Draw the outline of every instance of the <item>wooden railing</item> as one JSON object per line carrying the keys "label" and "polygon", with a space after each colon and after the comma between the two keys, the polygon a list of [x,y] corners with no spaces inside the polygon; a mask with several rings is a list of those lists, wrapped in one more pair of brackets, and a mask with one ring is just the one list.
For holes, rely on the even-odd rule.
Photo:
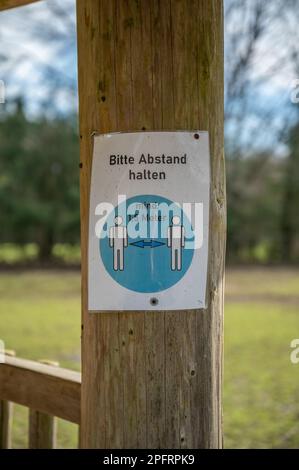
{"label": "wooden railing", "polygon": [[61,368],[47,362],[35,362],[15,357],[10,353],[5,355],[5,362],[0,364],[0,448],[10,448],[13,413],[13,403],[19,404],[29,408],[29,448],[56,448],[56,417],[60,418],[80,425],[80,409],[81,377],[80,373]]}

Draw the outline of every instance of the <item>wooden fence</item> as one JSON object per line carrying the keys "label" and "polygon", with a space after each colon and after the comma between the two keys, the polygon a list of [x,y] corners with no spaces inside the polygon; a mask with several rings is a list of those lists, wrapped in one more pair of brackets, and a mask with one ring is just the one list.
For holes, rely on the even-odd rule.
{"label": "wooden fence", "polygon": [[39,449],[44,448],[56,448],[56,417],[60,418],[79,425],[80,419],[81,373],[65,369],[52,365],[22,359],[6,354],[4,363],[0,363],[0,449],[6,449],[11,447],[13,410],[13,403],[23,405],[29,409],[29,448]]}

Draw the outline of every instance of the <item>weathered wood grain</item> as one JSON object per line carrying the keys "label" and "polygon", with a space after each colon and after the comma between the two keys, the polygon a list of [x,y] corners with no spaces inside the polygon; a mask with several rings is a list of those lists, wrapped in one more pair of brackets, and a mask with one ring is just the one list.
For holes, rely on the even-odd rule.
{"label": "weathered wood grain", "polygon": [[[8,401],[0,400],[0,449],[10,449],[12,445],[12,434],[13,414],[14,404]],[[16,354],[14,350],[7,350],[7,348],[4,352],[6,357],[15,357]]]}
{"label": "weathered wood grain", "polygon": [[[221,399],[222,377],[223,294],[226,219],[225,178],[223,147],[223,5],[221,0],[77,0],[81,167],[82,316],[82,372],[81,447],[88,448],[130,447],[135,448],[218,448],[222,446],[222,418]],[[155,130],[209,130],[211,146],[211,194],[208,285],[207,290],[208,308],[202,311],[113,313],[89,314],[87,310],[87,259],[89,196],[93,141],[92,135],[95,131],[99,133],[142,129]]]}
{"label": "weathered wood grain", "polygon": [[11,447],[12,430],[13,408],[13,404],[8,401],[0,401],[0,449],[10,449]]}
{"label": "weathered wood grain", "polygon": [[[52,449],[56,448],[57,428],[57,418],[46,413],[43,413],[34,409],[29,409],[29,449]],[[43,364],[49,365],[55,367],[59,367],[59,363],[54,361],[44,360],[38,361]]]}
{"label": "weathered wood grain", "polygon": [[56,449],[57,419],[57,418],[47,414],[31,409],[29,411],[29,449]]}

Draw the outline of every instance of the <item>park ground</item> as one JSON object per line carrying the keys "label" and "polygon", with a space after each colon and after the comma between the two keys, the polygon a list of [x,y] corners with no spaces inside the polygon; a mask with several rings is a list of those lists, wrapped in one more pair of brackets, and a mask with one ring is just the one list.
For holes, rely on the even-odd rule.
{"label": "park ground", "polygon": [[[299,269],[283,268],[229,268],[226,277],[225,338],[224,398],[224,442],[226,448],[299,448],[299,366],[290,362],[290,343],[295,338],[299,338]],[[0,338],[4,340],[7,349],[14,349],[19,356],[35,360],[44,359],[58,360],[61,366],[80,370],[80,275],[78,271],[40,271],[0,271]],[[16,405],[13,434],[13,444],[15,448],[27,447],[27,410]],[[78,430],[74,425],[59,420],[58,447],[76,447]]]}

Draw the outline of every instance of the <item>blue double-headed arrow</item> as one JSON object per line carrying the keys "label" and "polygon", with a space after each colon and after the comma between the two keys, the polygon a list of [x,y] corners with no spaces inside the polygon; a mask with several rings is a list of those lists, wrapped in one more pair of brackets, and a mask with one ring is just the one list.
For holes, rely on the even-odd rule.
{"label": "blue double-headed arrow", "polygon": [[140,240],[132,243],[130,243],[130,245],[135,246],[141,248],[149,247],[151,248],[155,248],[160,246],[165,245],[165,243],[155,240],[146,241],[144,240]]}

